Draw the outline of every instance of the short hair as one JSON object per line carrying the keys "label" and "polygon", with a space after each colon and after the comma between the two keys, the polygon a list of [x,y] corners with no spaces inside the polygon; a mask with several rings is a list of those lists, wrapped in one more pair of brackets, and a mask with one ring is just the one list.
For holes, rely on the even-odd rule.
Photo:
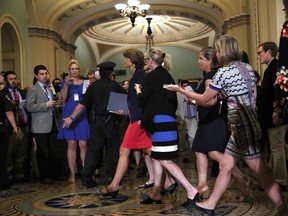
{"label": "short hair", "polygon": [[188,80],[181,80],[180,83],[181,86],[186,83],[190,85]]}
{"label": "short hair", "polygon": [[167,69],[168,70],[170,70],[172,66],[171,57],[170,55],[163,52],[160,48],[156,47],[151,47],[153,48],[150,48],[147,54],[147,57],[149,57],[158,65],[162,65],[163,63],[163,67]]}
{"label": "short hair", "polygon": [[130,59],[130,61],[134,64],[137,69],[141,68],[141,70],[144,66],[144,53],[141,51],[136,49],[130,48],[132,49],[127,49],[127,50],[123,52],[123,56]]}
{"label": "short hair", "polygon": [[16,76],[17,78],[17,74],[13,71],[8,71],[4,73],[4,80],[7,81],[8,74],[9,75],[11,75],[12,74]]}
{"label": "short hair", "polygon": [[207,60],[211,60],[211,69],[213,70],[217,70],[220,66],[216,56],[216,49],[213,47],[208,47],[204,48],[200,51]]}
{"label": "short hair", "polygon": [[266,41],[268,42],[264,42],[259,45],[258,48],[261,47],[262,47],[264,52],[267,52],[269,49],[271,52],[271,56],[273,57],[277,57],[278,51],[278,47],[275,42],[271,41]]}
{"label": "short hair", "polygon": [[42,65],[38,65],[34,67],[34,74],[37,75],[38,75],[39,71],[42,70],[47,70],[48,71],[46,67],[47,66]]}
{"label": "short hair", "polygon": [[218,62],[223,65],[228,65],[230,62],[235,61],[241,61],[242,59],[243,52],[240,47],[240,43],[239,42],[235,37],[227,35],[222,35],[224,36],[220,36],[215,43],[215,45],[216,51],[220,53],[222,62]]}

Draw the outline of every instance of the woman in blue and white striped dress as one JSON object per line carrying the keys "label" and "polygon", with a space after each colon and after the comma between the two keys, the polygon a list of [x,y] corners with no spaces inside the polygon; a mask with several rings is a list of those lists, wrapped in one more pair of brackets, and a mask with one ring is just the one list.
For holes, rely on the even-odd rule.
{"label": "woman in blue and white striped dress", "polygon": [[176,93],[167,90],[162,86],[165,84],[176,84],[172,77],[166,69],[171,63],[169,56],[164,53],[160,48],[151,48],[147,54],[147,58],[145,58],[146,64],[152,71],[147,75],[143,86],[135,85],[139,101],[143,108],[143,116],[141,122],[142,127],[146,130],[151,133],[152,143],[152,151],[151,156],[153,160],[154,170],[154,187],[149,196],[140,203],[145,204],[150,204],[154,203],[158,204],[162,203],[161,190],[160,184],[163,171],[163,167],[165,168],[183,185],[187,192],[187,201],[182,205],[186,206],[194,203],[194,199],[198,199],[198,192],[196,188],[191,185],[182,172],[178,165],[171,160],[177,157],[178,147],[177,127],[175,114],[177,106],[177,100]]}

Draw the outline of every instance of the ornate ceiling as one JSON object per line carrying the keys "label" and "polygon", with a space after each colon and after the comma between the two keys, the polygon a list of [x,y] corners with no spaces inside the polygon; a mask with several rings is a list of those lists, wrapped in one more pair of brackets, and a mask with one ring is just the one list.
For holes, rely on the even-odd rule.
{"label": "ornate ceiling", "polygon": [[[126,0],[60,0],[52,0],[48,1],[26,0],[26,5],[30,3],[29,7],[33,9],[35,17],[30,16],[30,23],[32,27],[42,22],[50,22],[42,26],[49,26],[49,28],[58,33],[62,40],[74,45],[77,38],[81,37],[97,56],[101,58],[119,51],[129,44],[141,46],[145,45],[145,37],[148,25],[146,19],[138,16],[135,23],[137,25],[133,28],[128,18],[124,18],[120,16],[118,11],[113,7],[117,3],[126,3]],[[155,45],[165,45],[182,47],[197,50],[204,46],[212,45],[214,38],[223,31],[223,26],[227,20],[225,17],[232,17],[239,14],[234,7],[240,9],[238,0],[233,3],[229,0],[179,0],[175,1],[169,0],[139,0],[143,3],[147,3],[151,5],[148,17],[152,17],[151,28],[154,38]]]}

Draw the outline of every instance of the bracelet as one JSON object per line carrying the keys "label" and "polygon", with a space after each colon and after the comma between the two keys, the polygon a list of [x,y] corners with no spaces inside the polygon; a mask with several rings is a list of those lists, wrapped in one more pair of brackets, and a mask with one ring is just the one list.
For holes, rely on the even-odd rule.
{"label": "bracelet", "polygon": [[71,116],[68,117],[73,121],[75,119]]}

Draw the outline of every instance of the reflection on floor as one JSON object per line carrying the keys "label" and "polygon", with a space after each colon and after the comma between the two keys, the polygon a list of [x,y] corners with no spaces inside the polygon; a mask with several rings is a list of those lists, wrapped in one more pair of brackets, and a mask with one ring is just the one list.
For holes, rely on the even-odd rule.
{"label": "reflection on floor", "polygon": [[[144,190],[138,189],[138,185],[143,184],[147,177],[136,178],[136,170],[129,170],[122,183],[120,192],[118,196],[112,199],[96,196],[95,189],[87,189],[82,186],[80,180],[77,180],[76,184],[70,185],[65,181],[58,181],[53,184],[27,183],[15,184],[11,189],[0,192],[0,215],[7,216],[25,216],[54,216],[75,215],[79,216],[106,215],[177,215],[203,215],[193,207],[185,208],[180,205],[186,200],[186,195],[183,187],[179,185],[176,191],[172,194],[168,194],[163,197],[163,204],[141,205],[140,200],[144,198],[149,190]],[[253,183],[250,195],[243,198],[233,179],[228,190],[221,199],[215,213],[218,215],[254,215],[268,216],[277,215],[277,212],[272,204],[267,198],[264,192],[260,190],[256,180],[250,175],[253,179]],[[183,163],[180,159],[176,161],[180,166],[184,173],[193,184],[196,185],[196,176],[195,161],[188,163]],[[213,190],[215,179],[209,179],[209,187]],[[288,200],[288,194],[284,193],[287,202]],[[99,189],[104,186],[99,185]],[[242,168],[246,171],[246,167]]]}

